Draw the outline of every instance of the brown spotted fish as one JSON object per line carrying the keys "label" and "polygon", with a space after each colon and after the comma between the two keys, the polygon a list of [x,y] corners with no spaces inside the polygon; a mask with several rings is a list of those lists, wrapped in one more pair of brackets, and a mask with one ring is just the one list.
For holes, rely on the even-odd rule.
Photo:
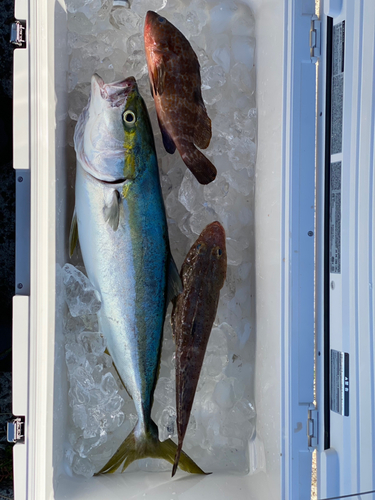
{"label": "brown spotted fish", "polygon": [[175,298],[172,314],[172,326],[176,347],[176,397],[178,442],[172,474],[173,477],[178,465],[183,442],[190,416],[199,377],[212,327],[216,314],[220,292],[226,278],[227,260],[224,227],[218,222],[213,222],[204,229],[189,251],[182,266],[180,274],[184,291]]}
{"label": "brown spotted fish", "polygon": [[200,66],[196,55],[189,42],[179,30],[163,17],[152,11],[148,11],[146,16],[144,32],[145,47],[151,90],[155,102],[156,110],[165,148],[168,153],[173,154],[177,148],[184,162],[201,184],[207,184],[214,180],[217,172],[214,166],[195,146],[204,149],[208,147],[211,139],[211,121],[207,114],[201,93],[201,87]]}

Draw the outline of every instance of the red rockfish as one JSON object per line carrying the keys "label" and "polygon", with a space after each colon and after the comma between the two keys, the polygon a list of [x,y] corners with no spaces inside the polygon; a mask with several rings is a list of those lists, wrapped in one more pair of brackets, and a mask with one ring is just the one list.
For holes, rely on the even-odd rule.
{"label": "red rockfish", "polygon": [[146,16],[144,32],[145,47],[151,90],[155,103],[159,123],[165,148],[168,153],[173,154],[177,148],[184,162],[201,184],[207,184],[214,180],[217,172],[214,166],[195,146],[204,149],[208,147],[212,136],[211,125],[201,94],[201,87],[200,66],[196,55],[189,42],[179,30],[163,17],[152,11],[148,11]]}

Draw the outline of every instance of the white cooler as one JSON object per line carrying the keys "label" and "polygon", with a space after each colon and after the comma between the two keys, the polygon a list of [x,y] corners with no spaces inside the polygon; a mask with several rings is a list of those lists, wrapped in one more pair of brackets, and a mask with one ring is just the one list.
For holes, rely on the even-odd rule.
{"label": "white cooler", "polygon": [[[13,411],[20,431],[14,449],[14,500],[78,500],[170,499],[303,500],[310,499],[312,452],[317,449],[318,499],[349,497],[375,499],[375,452],[374,241],[375,45],[375,0],[324,0],[316,8],[314,0],[248,0],[256,19],[256,44],[258,131],[255,208],[256,325],[255,403],[257,411],[257,433],[264,444],[265,466],[256,474],[242,475],[217,473],[204,477],[181,475],[171,481],[170,473],[135,473],[91,478],[69,477],[62,468],[67,412],[58,410],[65,406],[67,387],[63,353],[55,351],[55,265],[66,263],[69,223],[65,209],[68,191],[65,164],[67,100],[66,75],[68,64],[64,0],[16,0],[15,18],[26,22],[26,47],[14,50],[14,165],[17,181],[17,244],[13,339]],[[316,378],[316,399],[314,395],[314,373]]]}

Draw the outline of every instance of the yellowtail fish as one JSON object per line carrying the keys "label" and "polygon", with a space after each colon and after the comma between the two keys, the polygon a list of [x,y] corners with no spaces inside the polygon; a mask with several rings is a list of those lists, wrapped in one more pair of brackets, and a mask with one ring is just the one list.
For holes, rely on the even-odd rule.
{"label": "yellowtail fish", "polygon": [[[75,208],[70,237],[70,254],[79,239],[83,259],[88,276],[101,295],[102,306],[98,316],[101,329],[106,339],[108,349],[120,376],[135,404],[138,420],[133,430],[99,473],[112,473],[122,465],[122,471],[135,460],[147,457],[162,458],[172,463],[177,446],[170,440],[159,442],[157,425],[150,418],[160,359],[162,335],[166,308],[170,299],[182,288],[176,267],[170,252],[168,233],[152,130],[147,110],[133,77],[107,85],[95,74],[91,81],[91,95],[87,106],[79,117],[74,138],[77,159]],[[184,470],[197,473],[204,472],[185,454],[179,465]]]}
{"label": "yellowtail fish", "polygon": [[225,281],[227,265],[225,230],[219,222],[213,222],[204,229],[189,251],[181,269],[180,275],[183,285],[183,292],[174,299],[174,303],[171,320],[176,347],[176,399],[178,444],[172,474],[174,476],[181,457],[183,441],[188,424],[203,361],[212,327],[216,314],[221,289]]}

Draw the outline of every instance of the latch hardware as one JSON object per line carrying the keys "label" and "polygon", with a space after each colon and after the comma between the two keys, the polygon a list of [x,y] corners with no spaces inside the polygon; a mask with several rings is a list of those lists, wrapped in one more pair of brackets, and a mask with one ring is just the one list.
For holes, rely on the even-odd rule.
{"label": "latch hardware", "polygon": [[16,46],[22,48],[26,48],[26,21],[22,20],[17,20],[11,24],[11,28],[10,43],[11,43]]}
{"label": "latch hardware", "polygon": [[10,443],[24,442],[24,417],[18,417],[7,423],[7,441]]}
{"label": "latch hardware", "polygon": [[308,411],[307,430],[308,445],[310,452],[317,448],[318,440],[318,431],[319,415],[318,411],[315,406],[311,405]]}
{"label": "latch hardware", "polygon": [[311,19],[310,40],[310,56],[313,63],[316,63],[321,54],[321,22],[315,14]]}

